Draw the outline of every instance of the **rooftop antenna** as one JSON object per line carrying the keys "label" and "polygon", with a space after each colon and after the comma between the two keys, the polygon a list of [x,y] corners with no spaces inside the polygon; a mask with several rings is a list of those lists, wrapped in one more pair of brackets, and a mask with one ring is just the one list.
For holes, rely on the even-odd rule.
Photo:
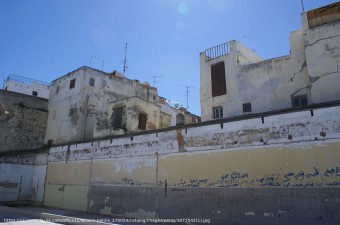
{"label": "rooftop antenna", "polygon": [[162,77],[164,76],[159,76],[155,75],[151,77],[153,77],[153,87],[155,87],[156,79],[158,77]]}
{"label": "rooftop antenna", "polygon": [[95,58],[101,61],[102,61],[102,70],[103,72],[104,60],[94,55],[91,55],[90,60],[90,68],[92,63],[92,58]]}
{"label": "rooftop antenna", "polygon": [[301,0],[301,4],[302,6],[303,12],[305,12],[303,0]]}
{"label": "rooftop antenna", "polygon": [[125,43],[125,55],[123,63],[123,75],[125,75],[125,73],[128,67],[127,64],[127,58],[126,57],[127,53],[127,49],[128,43]]}
{"label": "rooftop antenna", "polygon": [[182,86],[186,87],[186,91],[187,105],[187,111],[189,108],[188,102],[189,92],[189,88],[194,89],[196,88],[190,86],[184,85],[179,85]]}

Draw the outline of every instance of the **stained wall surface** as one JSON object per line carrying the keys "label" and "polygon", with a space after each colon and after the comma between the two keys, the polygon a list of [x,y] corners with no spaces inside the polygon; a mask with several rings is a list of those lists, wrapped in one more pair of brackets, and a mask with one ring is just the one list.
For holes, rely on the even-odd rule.
{"label": "stained wall surface", "polygon": [[45,99],[35,97],[8,91],[0,90],[0,152],[9,151],[26,150],[39,148],[44,145],[44,140],[47,123],[48,112],[47,109],[47,100]]}
{"label": "stained wall surface", "polygon": [[175,218],[209,219],[212,224],[289,224],[335,224],[339,222],[340,184],[340,122],[339,118],[340,106],[298,111],[264,117],[232,121],[222,120],[215,123],[204,123],[199,125],[140,135],[120,137],[111,139],[50,148],[44,205],[104,214],[143,218]]}
{"label": "stained wall surface", "polygon": [[47,153],[24,153],[22,154],[18,153],[16,154],[0,154],[0,201],[30,201],[34,203],[42,203],[43,201],[45,181],[47,165]]}
{"label": "stained wall surface", "polygon": [[[306,13],[302,14],[303,29],[291,32],[290,37],[290,44],[291,50],[289,55],[266,60],[261,59],[255,52],[245,47],[237,41],[226,43],[229,51],[215,57],[209,57],[210,51],[219,52],[220,46],[213,47],[200,54],[200,77],[201,81],[200,94],[202,121],[215,119],[214,108],[223,107],[223,117],[228,117],[286,109],[340,100],[338,84],[340,80],[340,52],[339,48],[340,42],[340,16],[338,11],[339,3],[335,3],[326,7],[313,11],[314,17],[308,19]],[[219,63],[224,63],[225,69],[224,73],[226,88],[226,92],[215,96],[212,89],[212,67]],[[251,110],[244,110],[244,104],[251,104]],[[295,101],[299,102],[303,98],[304,104],[297,105]]]}

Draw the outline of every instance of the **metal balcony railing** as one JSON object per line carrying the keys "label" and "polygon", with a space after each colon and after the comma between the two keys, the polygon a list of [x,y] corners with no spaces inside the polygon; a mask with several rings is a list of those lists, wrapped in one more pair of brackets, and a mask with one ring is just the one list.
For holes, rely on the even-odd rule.
{"label": "metal balcony railing", "polygon": [[210,48],[205,50],[205,60],[208,61],[212,60],[219,57],[229,54],[230,52],[229,42],[227,42],[222,44],[221,44]]}
{"label": "metal balcony railing", "polygon": [[5,81],[5,82],[8,81],[13,81],[24,84],[31,84],[36,83],[40,85],[45,86],[49,89],[50,83],[45,82],[32,79],[16,75],[12,74],[10,74]]}

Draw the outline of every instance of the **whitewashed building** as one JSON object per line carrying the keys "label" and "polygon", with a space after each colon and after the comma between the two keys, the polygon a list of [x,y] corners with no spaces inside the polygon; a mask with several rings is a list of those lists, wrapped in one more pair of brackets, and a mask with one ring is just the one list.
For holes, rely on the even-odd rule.
{"label": "whitewashed building", "polygon": [[47,99],[49,98],[50,89],[50,85],[49,83],[36,80],[16,75],[11,74],[4,80],[3,89],[5,90],[20,93],[22,94],[34,96]]}
{"label": "whitewashed building", "polygon": [[291,53],[286,56],[265,60],[252,50],[247,48],[237,41],[228,42],[208,49],[200,54],[200,75],[201,85],[200,89],[201,115],[203,121],[214,119],[286,109],[304,107],[314,104],[340,100],[340,73],[339,69],[340,63],[340,29],[339,3],[316,9],[302,14],[303,29],[290,33],[290,39]]}
{"label": "whitewashed building", "polygon": [[[108,73],[90,67],[84,66],[53,81],[51,85],[51,91],[49,101],[49,112],[47,129],[45,138],[46,142],[56,144],[88,140],[97,138],[130,133],[164,128],[172,126],[186,124],[199,121],[199,117],[180,109],[174,108],[168,105],[165,98],[160,97],[156,88],[150,86],[147,82],[141,83],[137,80],[132,80],[127,78],[118,72]],[[185,119],[189,116],[191,120]]]}

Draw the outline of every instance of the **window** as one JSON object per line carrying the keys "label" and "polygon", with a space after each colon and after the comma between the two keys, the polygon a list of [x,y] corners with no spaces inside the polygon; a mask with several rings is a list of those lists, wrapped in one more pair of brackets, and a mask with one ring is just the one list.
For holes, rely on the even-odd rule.
{"label": "window", "polygon": [[58,85],[56,88],[56,94],[58,94],[60,89],[60,87]]}
{"label": "window", "polygon": [[94,78],[90,78],[89,83],[90,86],[94,86],[95,82],[95,79]]}
{"label": "window", "polygon": [[299,95],[301,96],[296,96],[292,97],[292,102],[293,108],[300,108],[308,105],[308,100],[306,95]]}
{"label": "window", "polygon": [[182,113],[178,113],[176,116],[176,125],[184,125],[185,118],[183,114]]}
{"label": "window", "polygon": [[217,107],[213,108],[214,115],[214,119],[223,118],[223,107]]}
{"label": "window", "polygon": [[224,62],[220,62],[211,66],[211,74],[212,92],[212,97],[214,97],[224,95],[227,93],[226,90],[225,71],[225,67]]}
{"label": "window", "polygon": [[75,87],[76,79],[72,79],[70,82],[70,89],[74,88]]}
{"label": "window", "polygon": [[113,108],[112,117],[111,115],[112,121],[112,127],[117,128],[123,128],[122,123],[123,125],[122,121],[123,113],[123,106],[119,107],[117,107]]}
{"label": "window", "polygon": [[251,112],[252,111],[251,104],[252,103],[246,103],[244,104],[243,105],[243,112]]}
{"label": "window", "polygon": [[34,96],[38,96],[38,92],[36,91],[32,91],[32,95]]}
{"label": "window", "polygon": [[75,114],[76,110],[75,108],[70,108],[69,111],[69,117],[71,117]]}
{"label": "window", "polygon": [[139,113],[139,119],[138,128],[144,130],[146,130],[147,114],[143,113]]}

